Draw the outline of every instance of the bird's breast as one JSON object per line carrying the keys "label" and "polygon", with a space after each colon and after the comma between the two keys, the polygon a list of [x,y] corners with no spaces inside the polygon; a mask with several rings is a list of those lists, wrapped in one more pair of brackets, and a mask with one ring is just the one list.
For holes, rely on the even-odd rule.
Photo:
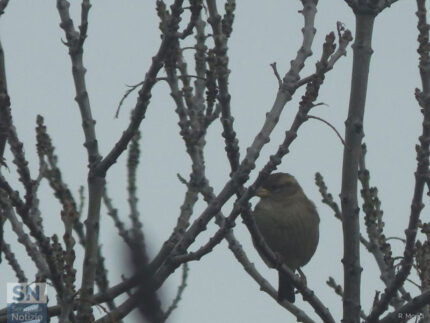
{"label": "bird's breast", "polygon": [[319,240],[319,218],[315,207],[312,202],[305,198],[292,201],[285,201],[278,203],[263,200],[258,203],[254,212],[255,220],[258,227],[266,242],[272,250],[280,255],[288,266],[294,270],[306,264],[314,254]]}

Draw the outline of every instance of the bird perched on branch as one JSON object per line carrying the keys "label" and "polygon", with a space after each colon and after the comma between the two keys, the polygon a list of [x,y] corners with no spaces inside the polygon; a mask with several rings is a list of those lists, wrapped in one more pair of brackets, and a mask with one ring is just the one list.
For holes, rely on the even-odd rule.
{"label": "bird perched on branch", "polygon": [[[315,252],[319,238],[319,216],[313,203],[307,198],[302,189],[296,180],[292,175],[285,173],[274,173],[269,176],[256,191],[256,195],[261,198],[260,202],[257,204],[253,213],[257,227],[267,244],[278,257],[293,271],[294,271],[307,264]],[[295,301],[294,287],[290,279],[279,271],[279,277],[278,300],[286,300],[292,303]],[[270,268],[275,266],[269,263],[263,256],[263,259]]]}

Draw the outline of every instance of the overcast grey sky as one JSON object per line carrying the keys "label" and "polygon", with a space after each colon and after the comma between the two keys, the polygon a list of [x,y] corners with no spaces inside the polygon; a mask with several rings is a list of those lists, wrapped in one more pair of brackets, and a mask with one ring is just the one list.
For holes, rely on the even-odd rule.
{"label": "overcast grey sky", "polygon": [[[6,67],[14,121],[21,139],[34,176],[38,170],[34,131],[36,114],[42,114],[53,140],[65,180],[76,197],[79,186],[86,183],[87,160],[78,108],[75,102],[70,60],[66,48],[60,40],[65,38],[59,26],[59,18],[54,1],[38,0],[11,1],[0,21],[0,35],[6,57]],[[415,166],[415,150],[421,122],[419,108],[414,98],[414,88],[419,86],[415,1],[401,0],[376,18],[365,122],[365,141],[369,147],[367,163],[372,175],[372,185],[378,186],[386,223],[386,235],[403,237],[409,214]],[[135,104],[136,94],[126,101],[118,119],[113,119],[118,102],[126,89],[125,84],[135,84],[142,80],[160,41],[154,1],[122,0],[91,1],[88,36],[84,49],[84,60],[87,71],[87,84],[101,152],[107,153],[127,125],[130,110]],[[297,12],[301,7],[300,1],[272,0],[266,1],[238,1],[233,33],[229,42],[232,108],[242,156],[263,123],[265,114],[272,105],[278,85],[269,64],[276,61],[281,75],[285,73],[301,42],[302,15]],[[155,254],[174,226],[185,188],[176,178],[177,172],[188,177],[190,165],[178,129],[175,107],[166,84],[159,82],[153,90],[153,98],[142,126],[142,155],[138,181],[141,213],[147,240]],[[315,120],[310,120],[300,128],[298,137],[279,169],[294,174],[308,195],[317,205],[321,219],[320,244],[314,257],[304,269],[309,285],[327,305],[336,319],[340,322],[342,305],[340,300],[324,282],[332,275],[340,284],[343,278],[341,226],[321,200],[313,179],[317,170],[323,174],[332,194],[337,197],[340,191],[342,145],[331,129]],[[209,323],[267,322],[294,321],[293,317],[267,295],[259,291],[257,284],[247,275],[223,242],[209,255],[198,262],[190,263],[188,286],[179,307],[172,315],[170,322]],[[315,108],[312,113],[329,121],[343,134],[348,105],[352,52],[349,47],[347,57],[342,58],[327,76],[318,100],[328,105]],[[315,25],[317,32],[313,48],[314,54],[301,76],[313,70],[326,34],[335,30],[338,20],[354,33],[354,15],[342,0],[320,1]],[[228,178],[229,165],[225,155],[219,122],[210,128],[206,154],[209,179],[217,192]],[[111,280],[116,283],[125,269],[118,267],[123,252],[111,219],[102,211],[101,242]],[[124,155],[107,175],[108,189],[123,217],[128,217]],[[269,144],[264,148],[257,164],[257,169],[266,163],[279,144],[296,111],[302,90],[298,92],[285,110]],[[365,312],[369,309],[376,289],[383,290],[374,260],[363,250],[362,302]],[[44,182],[40,197],[47,232],[62,234],[58,205]],[[264,265],[253,248],[248,232],[239,220],[234,231],[251,259],[273,285],[277,286],[277,273]],[[4,263],[1,269],[0,304],[5,305],[6,283],[16,281],[13,274]],[[175,294],[180,275],[179,271],[168,280],[163,289],[167,306]],[[71,9],[76,25],[79,20],[80,1],[73,1]],[[212,223],[195,245],[200,246],[217,227]],[[317,317],[298,295],[297,302],[311,317]],[[9,243],[17,244],[14,234],[6,234]],[[29,261],[21,247],[19,254],[24,264]],[[392,249],[399,252],[402,245],[394,240]],[[423,209],[423,218],[428,220],[428,209]],[[204,208],[204,204],[198,204],[196,214]],[[223,209],[227,214],[231,206],[229,202]],[[415,294],[417,289],[409,284],[408,289]],[[12,159],[8,151],[6,160]],[[223,2],[218,1],[220,10]]]}

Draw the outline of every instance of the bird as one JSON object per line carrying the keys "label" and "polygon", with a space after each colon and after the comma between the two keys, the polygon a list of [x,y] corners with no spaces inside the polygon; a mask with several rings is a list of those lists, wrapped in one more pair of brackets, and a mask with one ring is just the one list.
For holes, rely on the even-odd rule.
{"label": "bird", "polygon": [[[253,212],[254,219],[258,230],[271,250],[294,272],[308,263],[316,251],[319,239],[319,224],[320,220],[314,203],[308,199],[296,179],[290,174],[281,172],[270,174],[257,189],[256,194],[260,199]],[[279,273],[278,301],[286,300],[291,303],[294,303],[295,299],[294,287],[290,278],[280,271]],[[259,252],[263,259],[269,267],[275,267]]]}

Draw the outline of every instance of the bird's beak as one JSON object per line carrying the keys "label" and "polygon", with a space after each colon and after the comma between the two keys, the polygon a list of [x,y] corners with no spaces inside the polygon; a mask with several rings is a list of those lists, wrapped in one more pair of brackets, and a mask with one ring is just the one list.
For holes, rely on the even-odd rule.
{"label": "bird's beak", "polygon": [[266,197],[270,195],[270,191],[264,188],[261,187],[257,189],[255,195],[261,197],[261,198]]}

